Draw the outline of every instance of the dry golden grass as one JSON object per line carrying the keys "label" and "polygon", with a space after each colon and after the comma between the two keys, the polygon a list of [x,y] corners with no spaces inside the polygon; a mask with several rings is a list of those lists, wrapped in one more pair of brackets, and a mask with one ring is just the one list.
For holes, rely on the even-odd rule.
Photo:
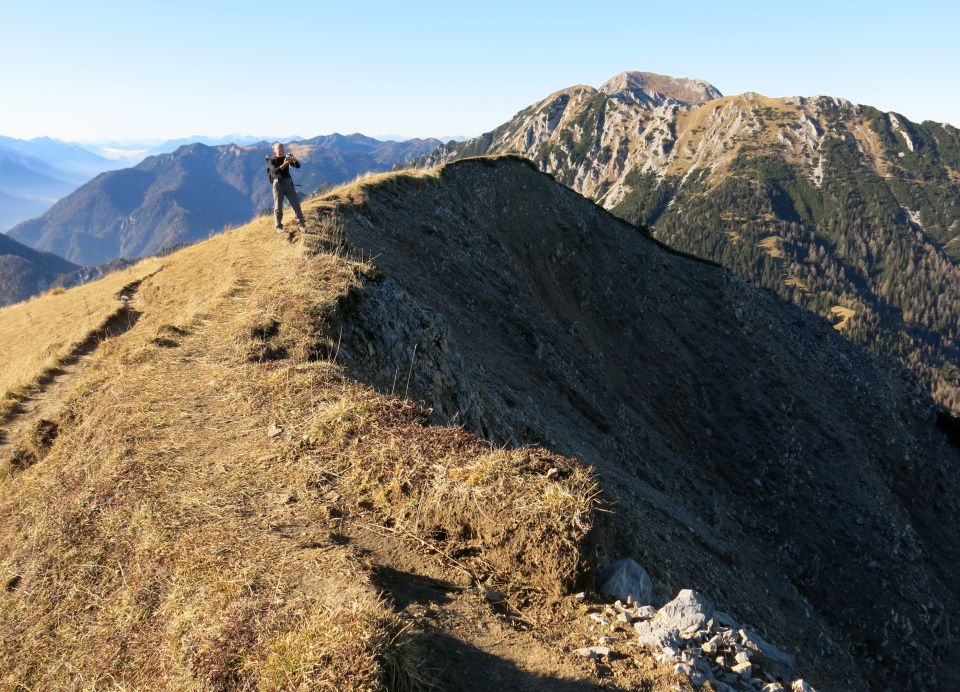
{"label": "dry golden grass", "polygon": [[[589,469],[539,450],[497,450],[460,429],[432,426],[414,404],[375,393],[329,358],[332,328],[350,302],[339,299],[360,284],[369,267],[331,255],[308,256],[273,233],[268,218],[163,258],[164,269],[143,281],[135,302],[143,316],[132,330],[101,343],[81,372],[56,417],[58,434],[40,462],[7,476],[0,497],[0,687],[12,689],[400,689],[421,686],[419,661],[390,606],[383,602],[357,552],[337,539],[346,522],[381,527],[445,557],[468,548],[456,564],[476,579],[501,585],[518,607],[558,595],[577,572],[597,490]],[[51,301],[78,295],[70,291],[30,302],[52,336],[69,327]],[[116,287],[91,284],[84,295],[111,301]],[[338,195],[357,200],[366,181],[358,181]],[[312,200],[307,214],[330,201]],[[0,314],[0,331],[10,328]]]}
{"label": "dry golden grass", "polygon": [[807,285],[800,279],[796,277],[792,276],[788,276],[785,280],[785,285],[797,288],[803,291],[808,291],[809,289]]}
{"label": "dry golden grass", "polygon": [[399,171],[361,174],[352,181],[336,188],[326,193],[314,202],[321,205],[325,202],[346,202],[350,203],[362,201],[365,190],[373,186],[383,184],[391,184],[395,181],[404,180],[417,180],[437,177],[441,166],[425,169],[406,169]]}
{"label": "dry golden grass", "polygon": [[768,236],[757,242],[755,246],[764,250],[772,258],[777,259],[781,259],[785,257],[782,247],[780,238],[777,236]]}
{"label": "dry golden grass", "polygon": [[838,316],[842,319],[833,325],[834,329],[840,331],[856,313],[856,311],[850,308],[838,305],[834,305],[830,310],[831,314]]}
{"label": "dry golden grass", "polygon": [[[121,306],[118,295],[125,286],[157,270],[161,260],[149,259],[134,266],[108,275],[99,281],[65,291],[56,290],[22,303],[0,309],[0,342],[6,346],[0,351],[0,398],[28,390],[42,372],[57,365],[59,360],[68,355],[72,348],[107,321]],[[0,421],[4,411],[0,407]]]}

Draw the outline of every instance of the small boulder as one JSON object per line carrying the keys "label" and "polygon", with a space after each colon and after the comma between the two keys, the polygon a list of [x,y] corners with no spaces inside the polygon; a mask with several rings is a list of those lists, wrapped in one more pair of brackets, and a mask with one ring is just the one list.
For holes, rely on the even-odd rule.
{"label": "small boulder", "polygon": [[702,644],[702,651],[707,654],[712,654],[718,652],[722,647],[724,643],[719,635],[715,635]]}
{"label": "small boulder", "polygon": [[605,567],[600,571],[598,578],[600,593],[608,597],[625,601],[629,599],[635,604],[649,604],[652,597],[652,581],[642,566],[629,558],[625,558]]}
{"label": "small boulder", "polygon": [[792,692],[816,692],[815,688],[811,685],[802,679],[798,679],[793,681],[791,688]]}
{"label": "small boulder", "polygon": [[657,613],[654,620],[663,626],[675,628],[681,631],[704,629],[713,611],[712,606],[699,594],[689,589],[679,591],[677,597],[662,607]]}
{"label": "small boulder", "polygon": [[604,646],[592,646],[590,647],[585,647],[574,650],[574,653],[580,656],[591,660],[595,660],[604,657],[609,657],[612,650]]}
{"label": "small boulder", "polygon": [[634,628],[638,635],[640,645],[660,650],[669,647],[669,648],[678,649],[682,641],[679,631],[675,628],[666,627],[656,624],[651,621],[642,621],[634,624]]}
{"label": "small boulder", "polygon": [[750,679],[752,675],[752,665],[749,661],[744,663],[738,663],[730,669],[740,678],[746,680]]}
{"label": "small boulder", "polygon": [[656,614],[656,609],[650,605],[645,605],[637,608],[633,611],[634,617],[639,620],[648,620],[653,618]]}

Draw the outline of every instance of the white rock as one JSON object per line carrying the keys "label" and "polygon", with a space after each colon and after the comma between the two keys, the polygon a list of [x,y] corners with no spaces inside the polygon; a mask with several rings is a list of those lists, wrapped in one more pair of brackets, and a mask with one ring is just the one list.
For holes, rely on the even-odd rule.
{"label": "white rock", "polygon": [[752,665],[749,661],[745,663],[738,663],[732,667],[732,671],[737,674],[740,678],[745,680],[750,678],[752,674]]}
{"label": "white rock", "polygon": [[715,653],[722,647],[722,638],[718,635],[714,635],[701,646],[703,653],[711,654]]}
{"label": "white rock", "polygon": [[765,685],[761,688],[761,692],[786,692],[786,691],[782,684],[778,682],[773,682]]}
{"label": "white rock", "polygon": [[610,620],[602,614],[598,613],[590,613],[589,618],[593,620],[599,624],[606,626],[610,624]]}
{"label": "white rock", "polygon": [[598,578],[600,593],[609,597],[624,601],[628,599],[637,604],[649,604],[652,596],[652,581],[642,566],[630,558],[626,558],[609,565],[600,571]]}
{"label": "white rock", "polygon": [[678,648],[682,640],[679,631],[675,628],[664,627],[653,623],[652,621],[642,621],[634,624],[634,628],[638,635],[638,644],[661,650],[665,647]]}
{"label": "white rock", "polygon": [[816,692],[815,688],[811,685],[802,679],[797,679],[793,681],[791,688],[792,692]]}
{"label": "white rock", "polygon": [[746,651],[740,651],[735,655],[735,659],[737,663],[750,663],[750,658]]}
{"label": "white rock", "polygon": [[652,619],[656,614],[656,610],[653,606],[645,605],[637,608],[632,612],[637,620],[643,620]]}
{"label": "white rock", "polygon": [[592,646],[590,647],[585,647],[574,650],[574,653],[585,658],[593,660],[598,659],[601,657],[608,657],[612,651],[608,647],[602,646]]}
{"label": "white rock", "polygon": [[712,606],[700,595],[689,589],[679,591],[678,596],[658,610],[654,620],[665,626],[672,627],[684,632],[690,628],[703,629],[712,613]]}
{"label": "white rock", "polygon": [[608,645],[615,644],[618,640],[614,637],[606,636],[602,636],[597,639],[599,645]]}
{"label": "white rock", "polygon": [[671,653],[665,653],[668,651],[673,651],[667,647],[663,653],[659,654],[655,657],[658,662],[663,663],[674,663],[678,662],[677,656]]}

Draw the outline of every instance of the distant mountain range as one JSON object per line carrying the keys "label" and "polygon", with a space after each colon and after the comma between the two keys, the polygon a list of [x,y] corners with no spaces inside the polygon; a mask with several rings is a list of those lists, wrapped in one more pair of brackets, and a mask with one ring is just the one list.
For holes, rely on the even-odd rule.
{"label": "distant mountain range", "polygon": [[633,223],[650,225],[653,235],[674,248],[719,262],[741,276],[823,316],[851,340],[907,363],[941,403],[960,411],[960,131],[954,126],[934,122],[914,123],[900,115],[830,97],[769,98],[753,93],[724,97],[707,82],[630,71],[616,76],[598,89],[578,84],[530,105],[500,127],[464,143],[447,143],[422,163],[428,165],[480,154],[516,153],[529,158],[560,181]]}
{"label": "distant mountain range", "polygon": [[21,140],[0,136],[0,230],[8,229],[20,221],[34,217],[42,213],[59,199],[99,173],[122,165],[95,154],[80,146],[47,138]]}
{"label": "distant mountain range", "polygon": [[133,166],[149,156],[173,152],[181,146],[198,143],[210,146],[217,146],[226,144],[247,145],[265,141],[280,141],[284,142],[299,141],[304,138],[299,136],[275,137],[267,137],[238,134],[229,134],[222,136],[193,135],[188,137],[163,140],[159,139],[137,140],[108,140],[88,142],[79,145],[90,151],[110,159],[126,162],[126,166]]}
{"label": "distant mountain range", "polygon": [[[10,229],[19,222],[37,217],[48,209],[57,201],[100,173],[136,165],[148,156],[172,152],[182,146],[194,143],[211,145],[234,144],[243,145],[259,143],[264,138],[237,134],[220,137],[193,136],[185,138],[141,142],[127,141],[108,141],[92,143],[77,143],[42,137],[26,140],[0,136],[0,232]],[[280,138],[284,142],[302,139],[301,137]]]}
{"label": "distant mountain range", "polygon": [[[175,244],[196,241],[228,226],[249,220],[251,216],[273,204],[264,159],[270,150],[270,141],[254,144],[209,146],[197,143],[184,146],[169,154],[150,156],[135,167],[103,173],[64,198],[37,219],[21,223],[9,231],[11,237],[36,249],[53,252],[79,264],[96,265],[118,257],[131,258],[153,254]],[[333,134],[305,140],[289,145],[304,164],[294,175],[302,193],[310,193],[322,185],[343,183],[365,172],[387,170],[433,151],[442,143],[435,139],[384,142],[358,134],[348,135]]]}

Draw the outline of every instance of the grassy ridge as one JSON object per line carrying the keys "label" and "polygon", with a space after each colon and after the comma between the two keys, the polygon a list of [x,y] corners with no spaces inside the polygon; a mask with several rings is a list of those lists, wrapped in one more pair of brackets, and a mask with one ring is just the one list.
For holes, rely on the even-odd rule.
{"label": "grassy ridge", "polygon": [[[308,256],[275,236],[265,218],[165,258],[163,271],[144,279],[136,298],[141,317],[133,329],[101,343],[57,412],[57,433],[30,467],[14,469],[0,494],[0,642],[3,687],[38,689],[106,686],[190,689],[367,689],[416,687],[424,676],[415,645],[371,581],[368,560],[339,538],[345,524],[382,526],[418,546],[433,545],[444,535],[443,555],[462,554],[455,562],[477,583],[497,584],[519,608],[555,596],[568,587],[579,566],[581,543],[589,530],[596,487],[589,472],[572,461],[534,450],[499,451],[460,429],[432,427],[416,407],[353,382],[332,358],[322,356],[333,335],[325,331],[366,266],[335,255]],[[71,305],[93,321],[112,309],[117,286],[130,277],[117,276],[26,304],[49,338],[73,332]],[[42,335],[34,336],[19,350],[24,376],[44,363]],[[0,312],[0,330],[15,330],[21,311]],[[509,522],[489,520],[506,505],[512,509]]]}

